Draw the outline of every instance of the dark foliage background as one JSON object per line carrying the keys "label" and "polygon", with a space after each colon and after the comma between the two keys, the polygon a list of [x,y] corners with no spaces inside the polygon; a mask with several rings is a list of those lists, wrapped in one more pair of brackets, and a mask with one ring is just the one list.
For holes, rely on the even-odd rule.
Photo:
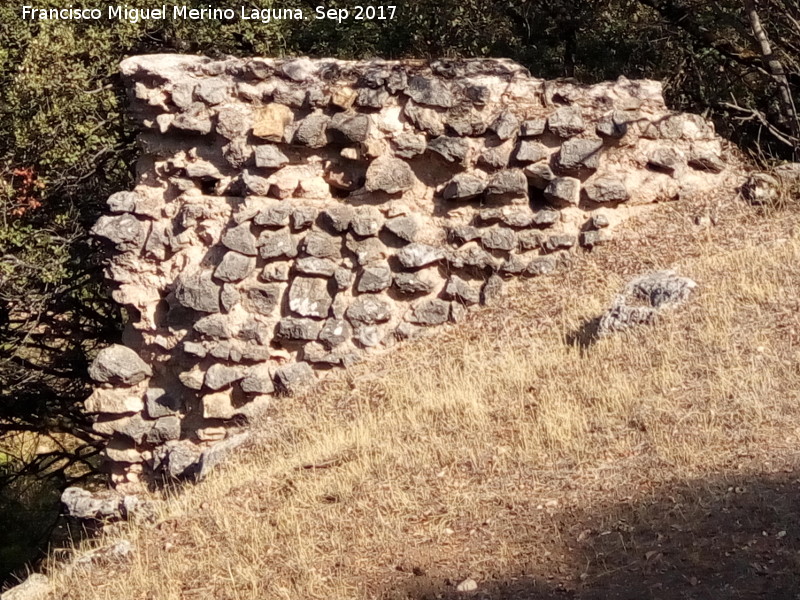
{"label": "dark foliage background", "polygon": [[[278,56],[302,54],[345,58],[499,56],[516,59],[540,77],[574,77],[586,83],[623,76],[662,79],[672,108],[702,113],[714,119],[719,131],[762,160],[797,157],[797,128],[780,101],[780,82],[775,79],[753,34],[748,9],[757,11],[771,44],[772,57],[784,67],[794,102],[800,102],[800,5],[794,0],[716,0],[398,0],[395,21],[349,21],[341,25],[331,21],[215,22],[26,22],[21,19],[21,4],[5,2],[0,8],[0,443],[0,508],[1,519],[16,518],[11,533],[0,534],[0,576],[31,556],[18,549],[43,537],[58,507],[53,491],[92,469],[95,441],[80,405],[89,392],[86,367],[95,349],[119,339],[123,315],[110,301],[102,281],[101,254],[86,234],[111,193],[130,187],[136,152],[133,129],[125,117],[125,97],[117,71],[118,62],[127,55],[160,52]],[[15,452],[14,445],[20,431],[33,435],[70,434],[71,444],[51,444],[45,452]],[[70,0],[42,0],[36,7],[105,7],[105,3]],[[215,6],[277,8],[270,0],[223,0]],[[303,7],[310,16],[317,1],[284,0],[279,8]],[[161,4],[145,0],[133,0],[127,5],[144,8]],[[358,3],[333,0],[326,7],[351,7]],[[193,0],[188,5],[209,6]]]}

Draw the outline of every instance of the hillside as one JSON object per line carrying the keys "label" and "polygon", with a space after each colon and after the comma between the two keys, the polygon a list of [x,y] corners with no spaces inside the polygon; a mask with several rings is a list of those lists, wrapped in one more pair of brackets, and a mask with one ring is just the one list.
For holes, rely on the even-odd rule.
{"label": "hillside", "polygon": [[[497,305],[471,313],[468,322],[333,375],[304,397],[283,399],[257,429],[256,442],[208,480],[161,496],[156,522],[114,525],[89,545],[106,548],[127,539],[134,550],[122,558],[99,558],[87,566],[54,571],[54,599],[132,598],[562,598],[795,597],[800,528],[796,510],[800,374],[798,370],[800,218],[795,210],[751,207],[738,198],[705,198],[657,206],[643,218],[627,222],[611,245],[577,256],[567,273],[516,282]],[[670,267],[700,284],[691,302],[654,325],[595,341],[581,335],[582,327],[600,314],[632,275]],[[455,586],[469,577],[478,584],[475,593],[457,592]]]}

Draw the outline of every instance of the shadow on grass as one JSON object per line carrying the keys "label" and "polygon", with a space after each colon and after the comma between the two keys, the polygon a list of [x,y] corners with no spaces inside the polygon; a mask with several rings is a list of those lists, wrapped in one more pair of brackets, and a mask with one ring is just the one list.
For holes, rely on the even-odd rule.
{"label": "shadow on grass", "polygon": [[[567,598],[599,600],[686,599],[800,599],[800,481],[791,473],[758,478],[685,481],[661,489],[644,502],[614,505],[597,511],[554,514],[553,524],[558,532],[543,531],[539,541],[529,546],[530,561],[518,574],[498,574],[494,580],[481,581],[475,592],[456,592],[456,582],[418,576],[388,590],[384,598],[421,600],[446,599],[521,600],[553,600]],[[551,546],[552,556],[563,556],[560,563],[541,564],[540,558]]]}
{"label": "shadow on grass", "polygon": [[599,339],[599,334],[600,324],[602,320],[602,316],[598,316],[586,322],[579,328],[571,332],[566,336],[565,341],[570,346],[579,348],[582,354],[588,351]]}

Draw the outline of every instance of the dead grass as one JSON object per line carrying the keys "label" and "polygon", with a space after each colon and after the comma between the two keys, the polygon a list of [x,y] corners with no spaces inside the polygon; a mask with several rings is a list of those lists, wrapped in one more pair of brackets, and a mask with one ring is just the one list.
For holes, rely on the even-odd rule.
{"label": "dead grass", "polygon": [[[789,520],[800,431],[800,217],[784,210],[765,216],[732,200],[709,199],[664,206],[608,247],[576,259],[571,271],[559,276],[514,283],[500,305],[471,313],[466,324],[404,347],[330,378],[306,397],[282,400],[258,431],[259,442],[204,483],[178,491],[167,500],[157,526],[120,525],[95,542],[103,546],[127,538],[137,550],[130,560],[56,576],[57,598],[81,599],[336,599],[449,597],[456,582],[470,576],[479,582],[478,598],[588,597],[763,597],[764,589],[779,597],[794,584],[782,576],[797,566],[799,531],[762,531]],[[691,303],[653,326],[586,344],[571,343],[586,323],[599,314],[631,275],[669,266],[701,284]],[[711,214],[717,225],[707,228],[693,225],[693,218]],[[724,595],[731,584],[743,594]]]}

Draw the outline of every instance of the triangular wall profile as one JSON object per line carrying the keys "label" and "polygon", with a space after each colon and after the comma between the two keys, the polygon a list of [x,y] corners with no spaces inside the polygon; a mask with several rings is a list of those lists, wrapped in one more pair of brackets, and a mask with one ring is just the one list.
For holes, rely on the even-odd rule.
{"label": "triangular wall profile", "polygon": [[566,267],[564,257],[609,242],[615,225],[636,207],[726,186],[733,174],[712,125],[699,116],[668,111],[659,82],[620,80],[591,86],[533,78],[523,67],[507,60],[371,61],[238,59],[218,60],[195,56],[155,55],[130,58],[122,63],[133,113],[141,128],[136,188],[112,196],[93,233],[114,248],[107,269],[115,300],[128,310],[125,345],[103,349],[90,370],[98,384],[86,407],[97,416],[95,430],[110,437],[106,451],[116,485],[134,489],[147,477],[195,475],[211,447],[284,394],[297,391],[323,374],[449,322],[458,322],[469,308],[492,300],[508,278],[548,275]]}

